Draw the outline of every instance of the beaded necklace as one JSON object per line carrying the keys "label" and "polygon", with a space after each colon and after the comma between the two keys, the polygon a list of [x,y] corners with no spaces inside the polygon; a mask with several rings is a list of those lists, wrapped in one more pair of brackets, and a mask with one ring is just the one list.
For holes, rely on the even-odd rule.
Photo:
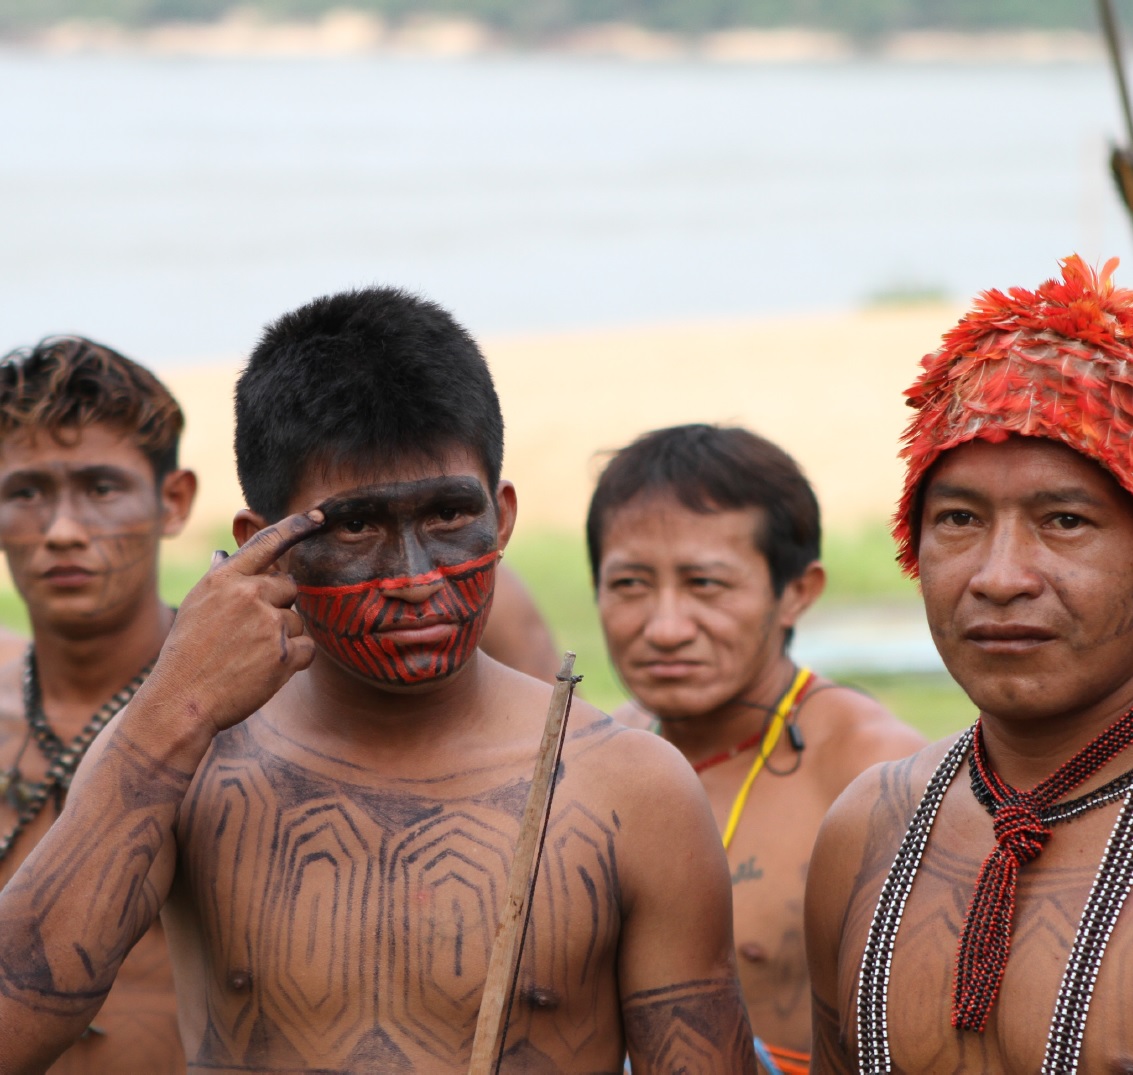
{"label": "beaded necklace", "polygon": [[42,811],[49,798],[53,797],[58,809],[70,785],[74,773],[94,738],[117,713],[126,706],[151,671],[154,661],[149,662],[132,680],[96,711],[76,736],[67,745],[56,735],[43,711],[34,648],[29,645],[25,659],[23,681],[24,710],[30,733],[50,765],[43,780],[37,783],[19,781],[18,761],[24,751],[22,747],[15,765],[6,775],[5,787],[14,806],[18,805],[19,813],[14,827],[0,839],[0,862],[4,859],[18,836]]}
{"label": "beaded necklace", "polygon": [[[1078,799],[1043,810],[1040,820],[1049,826],[1125,796],[1108,841],[1083,912],[1057,996],[1042,1069],[1043,1075],[1060,1075],[1076,1072],[1089,1008],[1104,951],[1123,904],[1133,884],[1133,810],[1128,809],[1133,770]],[[964,732],[938,765],[908,826],[880,894],[863,953],[859,982],[857,1021],[859,1070],[888,1073],[892,1070],[888,1038],[888,986],[898,929],[941,801],[976,738],[978,725]],[[987,777],[993,776],[979,758],[969,763],[975,775],[972,787],[981,803],[994,794]],[[1089,747],[1040,786],[1058,782],[1067,790],[1065,770],[1081,771],[1079,760]],[[1113,731],[1129,719],[1128,714],[1099,737],[1099,741],[1111,734],[1120,741],[1125,730]]]}

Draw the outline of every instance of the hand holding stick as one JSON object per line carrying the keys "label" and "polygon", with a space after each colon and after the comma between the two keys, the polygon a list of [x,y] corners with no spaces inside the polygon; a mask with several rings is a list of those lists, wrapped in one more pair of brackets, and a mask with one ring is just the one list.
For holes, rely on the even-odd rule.
{"label": "hand holding stick", "polygon": [[574,685],[579,677],[573,677],[574,653],[567,651],[564,657],[550,702],[542,740],[518,837],[515,856],[509,878],[507,898],[490,960],[473,1043],[469,1075],[492,1075],[498,1068],[519,968],[527,922],[554,791],[555,777],[561,755]]}

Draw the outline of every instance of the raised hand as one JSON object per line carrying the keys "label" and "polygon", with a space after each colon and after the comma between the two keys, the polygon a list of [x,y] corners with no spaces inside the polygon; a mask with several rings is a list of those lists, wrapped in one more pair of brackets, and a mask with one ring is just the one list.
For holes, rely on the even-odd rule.
{"label": "raised hand", "polygon": [[143,690],[149,705],[160,699],[161,709],[184,709],[210,736],[243,720],[272,697],[294,673],[309,666],[315,656],[315,643],[304,633],[301,619],[290,607],[297,593],[291,576],[271,569],[286,551],[319,530],[325,520],[321,511],[314,509],[306,513],[297,513],[259,531],[231,556],[216,556],[210,569],[185,598],[160,657]]}

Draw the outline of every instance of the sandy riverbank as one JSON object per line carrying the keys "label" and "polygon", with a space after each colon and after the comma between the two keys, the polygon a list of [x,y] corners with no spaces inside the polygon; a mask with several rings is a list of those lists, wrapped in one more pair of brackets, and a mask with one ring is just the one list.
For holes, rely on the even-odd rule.
{"label": "sandy riverbank", "polygon": [[[817,489],[829,527],[848,528],[888,516],[901,474],[895,451],[906,416],[902,393],[915,374],[920,356],[933,348],[960,311],[943,305],[719,323],[691,324],[486,340],[482,342],[499,389],[507,427],[505,474],[518,486],[521,530],[581,527],[601,452],[621,446],[646,429],[693,420],[745,424],[780,443],[799,460]],[[231,397],[240,359],[168,371],[162,375],[185,407],[188,423],[182,459],[197,470],[203,487],[188,535],[178,543],[187,553],[225,525],[242,502],[232,460]]]}

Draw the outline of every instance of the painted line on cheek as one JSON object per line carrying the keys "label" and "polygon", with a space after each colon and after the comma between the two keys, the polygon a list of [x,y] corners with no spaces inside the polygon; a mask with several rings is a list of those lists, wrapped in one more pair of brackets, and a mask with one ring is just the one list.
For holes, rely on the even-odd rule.
{"label": "painted line on cheek", "polygon": [[379,578],[344,586],[331,586],[321,587],[302,585],[298,586],[299,592],[315,596],[343,596],[366,591],[400,589],[429,584],[443,579],[476,571],[491,564],[499,559],[499,550],[494,550],[478,558],[453,565],[446,565],[419,575],[394,578]]}

